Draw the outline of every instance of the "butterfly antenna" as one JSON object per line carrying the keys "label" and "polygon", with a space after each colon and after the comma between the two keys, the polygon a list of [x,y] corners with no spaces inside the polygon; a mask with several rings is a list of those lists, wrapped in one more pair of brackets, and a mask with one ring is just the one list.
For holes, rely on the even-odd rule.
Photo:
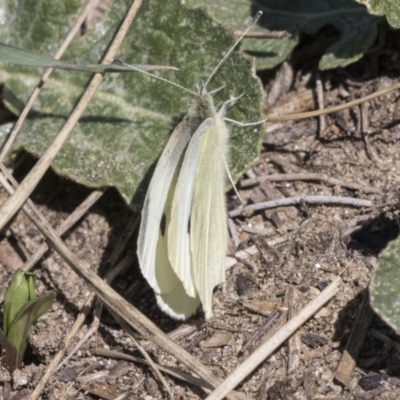
{"label": "butterfly antenna", "polygon": [[220,61],[211,74],[208,78],[204,86],[206,88],[210,81],[219,69],[221,66],[230,55],[240,42],[247,33],[258,21],[262,15],[263,13],[262,11],[258,11],[253,19],[251,23],[246,30],[245,30],[234,44],[224,56]]}
{"label": "butterfly antenna", "polygon": [[244,202],[239,193],[234,182],[230,171],[227,163],[225,157],[223,159],[227,173],[228,177],[233,189],[241,203],[244,205]]}
{"label": "butterfly antenna", "polygon": [[180,89],[190,93],[190,94],[195,95],[196,93],[174,82],[157,75],[151,73],[140,69],[130,64],[128,64],[120,60],[116,59],[112,62],[115,64],[124,66],[136,71],[137,71],[149,76],[161,81],[165,82],[174,86],[180,88]]}

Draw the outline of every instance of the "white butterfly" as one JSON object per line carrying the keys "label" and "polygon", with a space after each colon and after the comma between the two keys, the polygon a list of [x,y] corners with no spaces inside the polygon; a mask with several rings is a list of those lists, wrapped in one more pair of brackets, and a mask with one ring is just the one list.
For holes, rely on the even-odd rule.
{"label": "white butterfly", "polygon": [[[156,294],[157,303],[164,312],[176,319],[185,319],[194,314],[201,303],[207,320],[212,316],[212,295],[214,287],[225,282],[225,260],[227,241],[227,226],[225,200],[226,157],[228,152],[228,143],[229,133],[224,120],[226,106],[237,99],[226,102],[219,111],[215,110],[211,96],[206,90],[207,84],[244,35],[244,33],[219,63],[205,84],[199,87],[196,92],[185,117],[174,130],[162,154],[159,159],[147,192],[142,212],[142,220],[138,238],[137,251],[140,266],[142,273]],[[260,124],[261,122],[246,125]]]}

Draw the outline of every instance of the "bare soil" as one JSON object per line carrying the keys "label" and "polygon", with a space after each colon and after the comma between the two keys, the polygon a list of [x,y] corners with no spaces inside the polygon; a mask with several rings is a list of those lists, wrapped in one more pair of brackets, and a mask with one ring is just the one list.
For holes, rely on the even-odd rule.
{"label": "bare soil", "polygon": [[[373,206],[368,208],[325,203],[311,204],[306,203],[264,210],[231,219],[238,240],[230,240],[226,290],[216,289],[214,299],[214,317],[206,323],[200,315],[184,323],[173,321],[157,309],[153,293],[140,274],[135,256],[135,237],[130,240],[126,253],[131,256],[131,264],[111,285],[166,333],[189,326],[191,334],[174,339],[222,379],[226,377],[287,320],[287,306],[293,314],[314,299],[333,278],[341,274],[342,282],[339,293],[298,331],[291,342],[283,345],[236,389],[255,399],[400,399],[400,370],[399,337],[369,309],[368,300],[359,317],[362,302],[367,295],[369,279],[380,252],[399,233],[400,105],[398,91],[385,96],[356,107],[325,117],[281,123],[269,123],[259,160],[237,185],[246,204],[299,196],[319,195],[371,200]],[[292,60],[271,73],[261,74],[269,96],[266,105],[266,115],[318,109],[317,90],[323,95],[325,108],[352,100],[397,83],[399,74],[399,37],[392,31],[384,44],[348,68],[317,73],[318,53],[301,64],[302,53],[309,54],[307,47],[298,49]],[[125,392],[128,399],[160,399],[168,397],[152,370],[137,363],[104,356],[96,356],[94,350],[99,347],[126,354],[140,356],[133,342],[107,311],[103,311],[99,327],[50,379],[42,394],[41,399],[114,399]],[[0,378],[5,383],[1,399],[19,399],[33,390],[53,357],[62,346],[65,337],[90,293],[88,287],[55,252],[50,250],[34,268],[38,278],[38,293],[54,289],[58,297],[51,310],[35,326],[23,367],[10,375],[3,369]],[[69,248],[103,277],[110,255],[123,235],[129,219],[135,216],[114,191],[109,189],[98,202],[63,238]],[[0,244],[0,294],[3,294],[12,275],[43,242],[43,237],[21,211],[4,232]],[[88,194],[88,190],[49,172],[31,198],[53,226],[58,226]],[[352,354],[356,364],[346,385],[334,378],[357,318],[369,317],[371,322],[356,338],[366,335],[358,354]],[[206,397],[204,389],[165,376],[177,399],[197,399]],[[182,368],[173,357],[154,347],[149,347],[150,356],[160,364]],[[91,312],[67,353],[71,352],[93,323]],[[14,173],[21,178],[32,165],[32,160],[25,158]],[[229,193],[227,202],[230,210],[239,206],[234,193]],[[248,258],[235,257],[235,253],[255,249]],[[280,313],[272,324],[267,323],[275,309]],[[291,174],[305,174],[301,180]],[[286,173],[288,179],[275,177]],[[8,197],[2,192],[2,202]]]}

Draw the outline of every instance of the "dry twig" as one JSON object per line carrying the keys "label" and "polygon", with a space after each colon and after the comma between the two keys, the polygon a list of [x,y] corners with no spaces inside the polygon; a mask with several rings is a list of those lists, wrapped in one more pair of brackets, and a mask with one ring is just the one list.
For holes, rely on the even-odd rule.
{"label": "dry twig", "polygon": [[[324,97],[323,86],[321,80],[320,74],[321,73],[317,72],[316,83],[316,89],[318,106],[319,110],[323,110],[325,108],[324,105]],[[326,122],[325,115],[323,114],[319,116],[319,118],[318,137],[321,137],[322,132],[325,130],[326,126]]]}
{"label": "dry twig", "polygon": [[[289,376],[292,373],[298,368],[300,363],[301,341],[299,334],[296,332],[289,338],[288,343],[288,365],[287,372]],[[298,310],[298,304],[295,298],[296,294],[293,288],[290,288],[288,295],[288,312],[287,316],[289,320],[297,314]]]}
{"label": "dry twig", "polygon": [[[270,38],[288,38],[292,36],[290,32],[286,31],[261,31],[257,32],[247,32],[244,37],[247,38],[263,39]],[[236,30],[233,32],[235,36],[239,37],[243,35],[243,31],[239,30]]]}
{"label": "dry twig", "polygon": [[[197,386],[212,389],[212,387],[205,381],[192,375],[179,370],[175,368],[167,367],[157,364],[156,363],[157,368],[161,371],[171,376]],[[125,360],[145,365],[148,365],[148,363],[145,359],[133,356],[123,353],[103,348],[94,348],[96,349],[91,349],[91,353],[96,356],[113,358]]]}
{"label": "dry twig", "polygon": [[260,183],[266,180],[278,182],[285,181],[294,181],[298,180],[307,181],[320,181],[329,184],[333,186],[338,186],[348,188],[348,189],[361,191],[365,193],[376,193],[381,194],[382,190],[376,187],[363,185],[352,182],[345,182],[335,178],[330,177],[326,174],[314,173],[310,173],[306,172],[304,173],[297,173],[277,174],[273,174],[265,176],[261,176],[257,178],[250,179],[246,179],[241,182],[241,187],[243,188],[255,185],[255,184]]}
{"label": "dry twig", "polygon": [[362,199],[357,199],[349,197],[335,196],[295,196],[293,197],[285,198],[253,204],[238,208],[229,212],[229,217],[236,217],[247,211],[258,211],[266,209],[299,204],[303,202],[313,204],[333,204],[346,205],[358,207],[370,207],[374,204],[371,201]]}
{"label": "dry twig", "polygon": [[400,89],[400,82],[388,88],[386,88],[350,102],[322,110],[300,113],[296,113],[279,116],[268,116],[268,121],[272,122],[276,122],[294,120],[304,119],[319,116],[325,114],[333,113],[356,106],[363,103],[376,98],[387,94],[395,90]]}
{"label": "dry twig", "polygon": [[244,354],[249,347],[253,347],[265,334],[271,327],[273,323],[277,320],[280,315],[280,311],[276,310],[272,312],[272,314],[266,319],[265,324],[255,331],[250,337],[243,345],[239,352],[239,354]]}

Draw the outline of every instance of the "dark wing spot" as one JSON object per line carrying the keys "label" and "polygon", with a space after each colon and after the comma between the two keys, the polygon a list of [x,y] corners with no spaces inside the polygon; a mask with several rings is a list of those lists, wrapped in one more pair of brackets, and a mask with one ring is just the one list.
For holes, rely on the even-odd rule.
{"label": "dark wing spot", "polygon": [[166,217],[165,212],[162,216],[161,222],[160,223],[160,227],[161,235],[164,236],[165,234],[166,226],[167,220],[166,222]]}
{"label": "dark wing spot", "polygon": [[190,222],[191,220],[189,217],[187,229],[187,233],[190,234],[191,228]]}

